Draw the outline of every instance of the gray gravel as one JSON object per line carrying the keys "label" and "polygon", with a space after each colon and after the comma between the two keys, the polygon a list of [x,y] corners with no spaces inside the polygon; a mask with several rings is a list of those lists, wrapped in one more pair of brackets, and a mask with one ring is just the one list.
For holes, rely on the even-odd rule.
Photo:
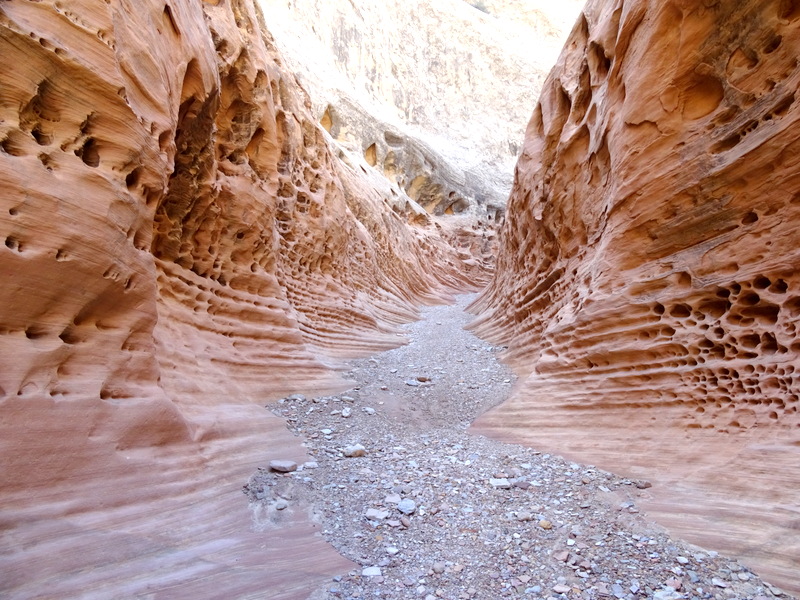
{"label": "gray gravel", "polygon": [[[312,597],[323,599],[412,599],[587,598],[676,600],[789,598],[731,559],[672,538],[637,510],[637,501],[651,484],[624,479],[589,465],[582,465],[529,448],[502,443],[466,433],[469,425],[478,415],[507,398],[516,377],[496,359],[499,350],[462,329],[471,318],[462,311],[474,296],[460,296],[456,305],[424,309],[422,320],[405,327],[410,344],[368,359],[351,361],[352,389],[341,395],[311,398],[296,394],[267,407],[285,418],[291,430],[304,438],[312,461],[286,473],[262,467],[244,488],[254,502],[262,502],[273,520],[280,521],[293,511],[310,510],[323,535],[338,551],[361,567],[333,579]],[[265,465],[282,457],[265,457]]]}

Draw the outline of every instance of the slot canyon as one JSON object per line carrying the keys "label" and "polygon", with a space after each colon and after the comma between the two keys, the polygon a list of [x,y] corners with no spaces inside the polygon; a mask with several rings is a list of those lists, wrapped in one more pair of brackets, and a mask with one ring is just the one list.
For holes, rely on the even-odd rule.
{"label": "slot canyon", "polygon": [[0,597],[14,599],[350,598],[768,600],[800,595],[800,278],[795,215],[800,223],[800,2],[786,0],[568,0],[558,8],[544,1],[158,0],[0,0],[0,350]]}

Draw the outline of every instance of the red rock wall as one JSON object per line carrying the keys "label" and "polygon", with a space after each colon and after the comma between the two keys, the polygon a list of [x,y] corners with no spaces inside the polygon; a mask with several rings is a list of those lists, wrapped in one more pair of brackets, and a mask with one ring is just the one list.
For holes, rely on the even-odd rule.
{"label": "red rock wall", "polygon": [[753,2],[592,0],[588,3],[547,83],[530,122],[509,205],[496,277],[477,304],[479,333],[509,346],[507,357],[527,378],[512,400],[478,420],[479,431],[549,448],[583,460],[656,480],[649,509],[680,534],[710,546],[736,553],[776,582],[799,591],[800,537],[798,533],[800,470],[800,348],[797,337],[800,296],[798,225],[800,221],[800,112],[798,56],[800,52],[800,4],[787,0]]}
{"label": "red rock wall", "polygon": [[334,389],[342,384],[331,368],[337,358],[396,345],[394,325],[414,316],[414,304],[435,301],[486,276],[439,239],[433,227],[410,229],[391,210],[387,201],[333,155],[294,78],[283,67],[251,1],[127,0],[0,2],[0,206],[0,353],[0,495],[0,595],[15,597],[158,597],[239,596],[260,591],[272,598],[303,598],[327,574],[347,569],[349,564],[323,544],[300,507],[277,522],[250,514],[241,486],[256,467],[275,455],[303,459],[302,447],[262,406],[265,400],[290,392]]}

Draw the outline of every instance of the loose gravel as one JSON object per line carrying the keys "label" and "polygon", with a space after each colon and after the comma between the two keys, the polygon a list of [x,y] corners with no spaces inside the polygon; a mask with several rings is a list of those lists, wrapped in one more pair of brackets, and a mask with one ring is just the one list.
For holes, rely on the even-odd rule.
{"label": "loose gravel", "polygon": [[405,327],[409,344],[368,359],[350,361],[352,389],[340,395],[311,398],[296,394],[267,407],[286,420],[291,430],[304,438],[312,460],[302,465],[287,464],[280,456],[268,457],[244,489],[276,522],[292,511],[310,509],[324,536],[341,554],[361,567],[336,577],[312,596],[321,599],[527,599],[714,600],[791,598],[731,559],[669,537],[665,531],[638,511],[637,502],[650,486],[649,482],[630,480],[527,447],[502,443],[467,433],[468,425],[481,413],[508,398],[516,377],[497,359],[498,349],[462,329],[470,318],[463,310],[475,296],[463,295],[455,305],[425,308],[422,320]]}

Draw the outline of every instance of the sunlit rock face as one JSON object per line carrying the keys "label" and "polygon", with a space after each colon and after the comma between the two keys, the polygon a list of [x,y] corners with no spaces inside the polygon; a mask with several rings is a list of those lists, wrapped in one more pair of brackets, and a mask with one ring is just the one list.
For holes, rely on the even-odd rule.
{"label": "sunlit rock face", "polygon": [[397,345],[396,325],[415,316],[415,305],[438,301],[487,277],[471,249],[448,246],[433,223],[409,223],[393,211],[390,195],[336,156],[306,97],[280,59],[252,1],[53,1],[0,3],[0,271],[3,277],[0,305],[0,457],[2,544],[0,595],[15,597],[141,597],[168,589],[171,598],[219,595],[238,597],[269,589],[269,598],[303,598],[327,576],[351,566],[322,543],[302,506],[279,514],[250,513],[241,487],[256,466],[271,458],[304,459],[304,451],[279,420],[268,415],[262,403],[287,392],[333,390],[342,384],[333,368],[339,358]]}
{"label": "sunlit rock face", "polygon": [[479,431],[548,448],[589,462],[647,477],[656,483],[647,509],[678,533],[715,549],[736,553],[766,577],[795,591],[800,590],[797,488],[800,484],[800,345],[797,340],[800,293],[797,225],[800,215],[799,99],[800,8],[793,2],[628,2],[590,1],[548,79],[529,125],[504,226],[496,276],[477,304],[479,333],[508,346],[507,359],[527,376],[513,399],[478,420]]}
{"label": "sunlit rock face", "polygon": [[339,143],[357,153],[371,153],[371,164],[432,215],[474,213],[486,222],[505,206],[529,111],[583,3],[579,0],[558,2],[506,0],[366,1],[355,3],[344,0],[258,0],[275,24],[275,39],[312,93],[314,114],[334,127],[332,133]]}

